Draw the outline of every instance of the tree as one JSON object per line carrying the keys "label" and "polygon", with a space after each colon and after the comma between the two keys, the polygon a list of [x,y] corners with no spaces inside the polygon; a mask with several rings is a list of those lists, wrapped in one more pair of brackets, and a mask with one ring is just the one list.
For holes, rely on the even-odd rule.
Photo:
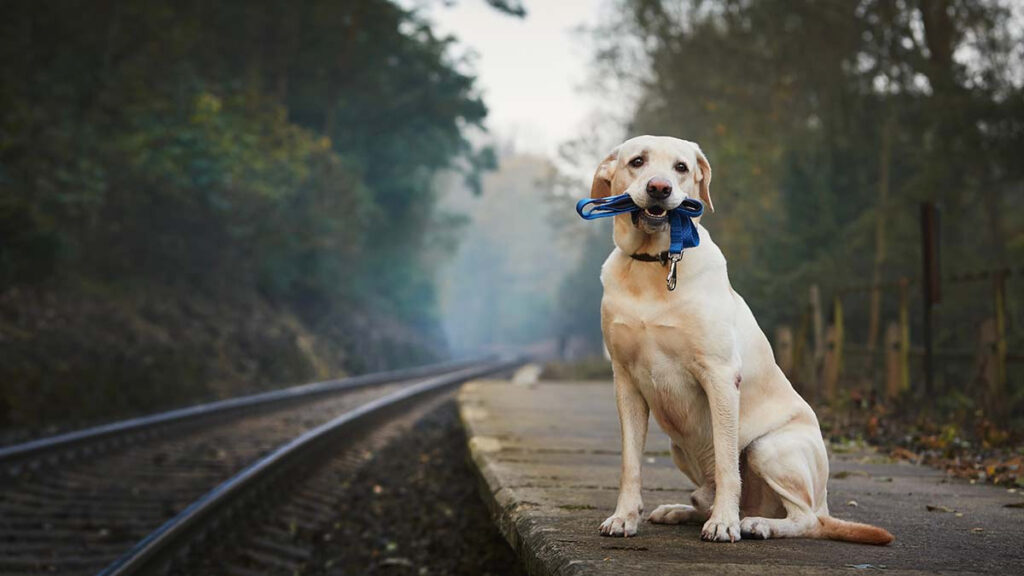
{"label": "tree", "polygon": [[[636,98],[626,132],[668,134],[699,141],[714,167],[717,213],[706,216],[706,224],[729,258],[731,277],[769,333],[776,322],[795,322],[810,283],[825,282],[825,289],[916,274],[919,269],[917,204],[924,199],[941,203],[947,215],[943,241],[947,269],[1007,266],[1024,262],[1024,215],[1014,202],[1024,188],[1022,164],[1014,159],[1024,147],[1024,59],[1020,15],[1004,0],[868,1],[620,0],[615,7],[618,18],[594,30],[596,76],[629,79],[611,87],[628,86]],[[876,344],[881,316],[894,313],[895,302],[876,297],[848,303],[848,338]],[[942,345],[968,347],[970,319],[989,315],[987,298],[958,299],[942,309],[948,327],[938,338]]]}
{"label": "tree", "polygon": [[[465,132],[480,125],[487,112],[471,77],[449,54],[454,38],[437,38],[426,21],[386,0],[288,2],[275,0],[203,3],[73,0],[61,4],[0,0],[0,233],[0,338],[16,336],[20,345],[0,351],[0,383],[31,391],[33,383],[61,378],[43,361],[15,355],[49,346],[49,335],[88,349],[94,333],[60,334],[27,300],[53,300],[69,319],[85,317],[83,298],[116,308],[127,294],[158,294],[186,320],[192,308],[223,309],[221,334],[191,334],[209,347],[233,345],[250,337],[245,310],[258,309],[272,319],[267,331],[294,334],[293,342],[248,347],[252,365],[289,354],[266,351],[314,338],[321,357],[289,372],[264,368],[257,378],[296,379],[312,377],[312,364],[356,370],[424,360],[446,354],[436,318],[434,263],[441,255],[430,249],[429,236],[439,217],[431,181],[441,170],[461,170],[471,182],[492,166],[493,156],[470,145]],[[145,344],[151,320],[133,307],[120,333],[121,341]],[[239,374],[211,369],[218,361],[211,352],[195,373],[172,375],[179,378],[234,378]],[[103,376],[121,394],[141,372],[122,366]],[[163,341],[151,355],[172,357],[187,346]],[[86,374],[88,361],[71,354],[65,370]],[[497,10],[522,15],[518,2],[493,2]]]}

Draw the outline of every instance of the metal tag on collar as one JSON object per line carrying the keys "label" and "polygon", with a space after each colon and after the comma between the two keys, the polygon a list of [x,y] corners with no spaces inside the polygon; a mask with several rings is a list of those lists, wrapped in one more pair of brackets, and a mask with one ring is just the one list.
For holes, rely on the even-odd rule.
{"label": "metal tag on collar", "polygon": [[675,254],[671,254],[669,262],[670,266],[669,272],[666,280],[667,284],[667,288],[670,292],[675,290],[677,282],[677,264],[681,259],[683,253],[679,253]]}

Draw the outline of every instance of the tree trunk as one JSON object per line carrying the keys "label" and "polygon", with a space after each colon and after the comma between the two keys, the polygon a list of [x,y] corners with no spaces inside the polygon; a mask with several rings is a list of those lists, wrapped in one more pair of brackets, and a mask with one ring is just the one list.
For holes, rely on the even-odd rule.
{"label": "tree trunk", "polygon": [[338,52],[333,69],[328,69],[324,122],[322,132],[329,138],[333,138],[336,119],[337,107],[342,81],[347,70],[361,23],[361,18],[364,6],[364,2],[357,2],[352,11],[349,21],[341,33],[345,37],[341,48]]}
{"label": "tree trunk", "polygon": [[924,29],[925,43],[929,51],[928,66],[926,72],[934,93],[938,95],[953,95],[958,89],[954,75],[955,63],[953,58],[958,32],[949,10],[949,0],[926,0],[921,3],[920,10]]}

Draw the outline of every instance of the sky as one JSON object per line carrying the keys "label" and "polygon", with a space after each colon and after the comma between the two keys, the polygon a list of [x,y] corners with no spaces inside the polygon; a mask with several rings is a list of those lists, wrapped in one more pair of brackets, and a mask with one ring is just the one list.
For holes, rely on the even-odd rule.
{"label": "sky", "polygon": [[524,0],[528,14],[523,20],[500,13],[481,0],[460,0],[451,7],[435,0],[400,0],[399,4],[423,11],[440,35],[450,34],[458,38],[461,50],[471,50],[476,53],[474,68],[480,90],[489,109],[488,128],[502,141],[513,141],[518,151],[553,155],[559,143],[573,137],[592,106],[594,95],[586,93],[585,85],[588,75],[589,54],[585,37],[576,30],[580,25],[593,25],[607,6],[607,0]]}

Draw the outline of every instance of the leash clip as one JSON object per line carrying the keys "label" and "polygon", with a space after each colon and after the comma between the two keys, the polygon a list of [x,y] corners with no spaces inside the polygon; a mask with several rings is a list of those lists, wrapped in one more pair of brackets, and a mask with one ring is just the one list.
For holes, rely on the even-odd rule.
{"label": "leash clip", "polygon": [[677,282],[677,264],[681,259],[682,253],[670,254],[670,267],[668,275],[666,279],[667,288],[670,292],[675,290]]}

